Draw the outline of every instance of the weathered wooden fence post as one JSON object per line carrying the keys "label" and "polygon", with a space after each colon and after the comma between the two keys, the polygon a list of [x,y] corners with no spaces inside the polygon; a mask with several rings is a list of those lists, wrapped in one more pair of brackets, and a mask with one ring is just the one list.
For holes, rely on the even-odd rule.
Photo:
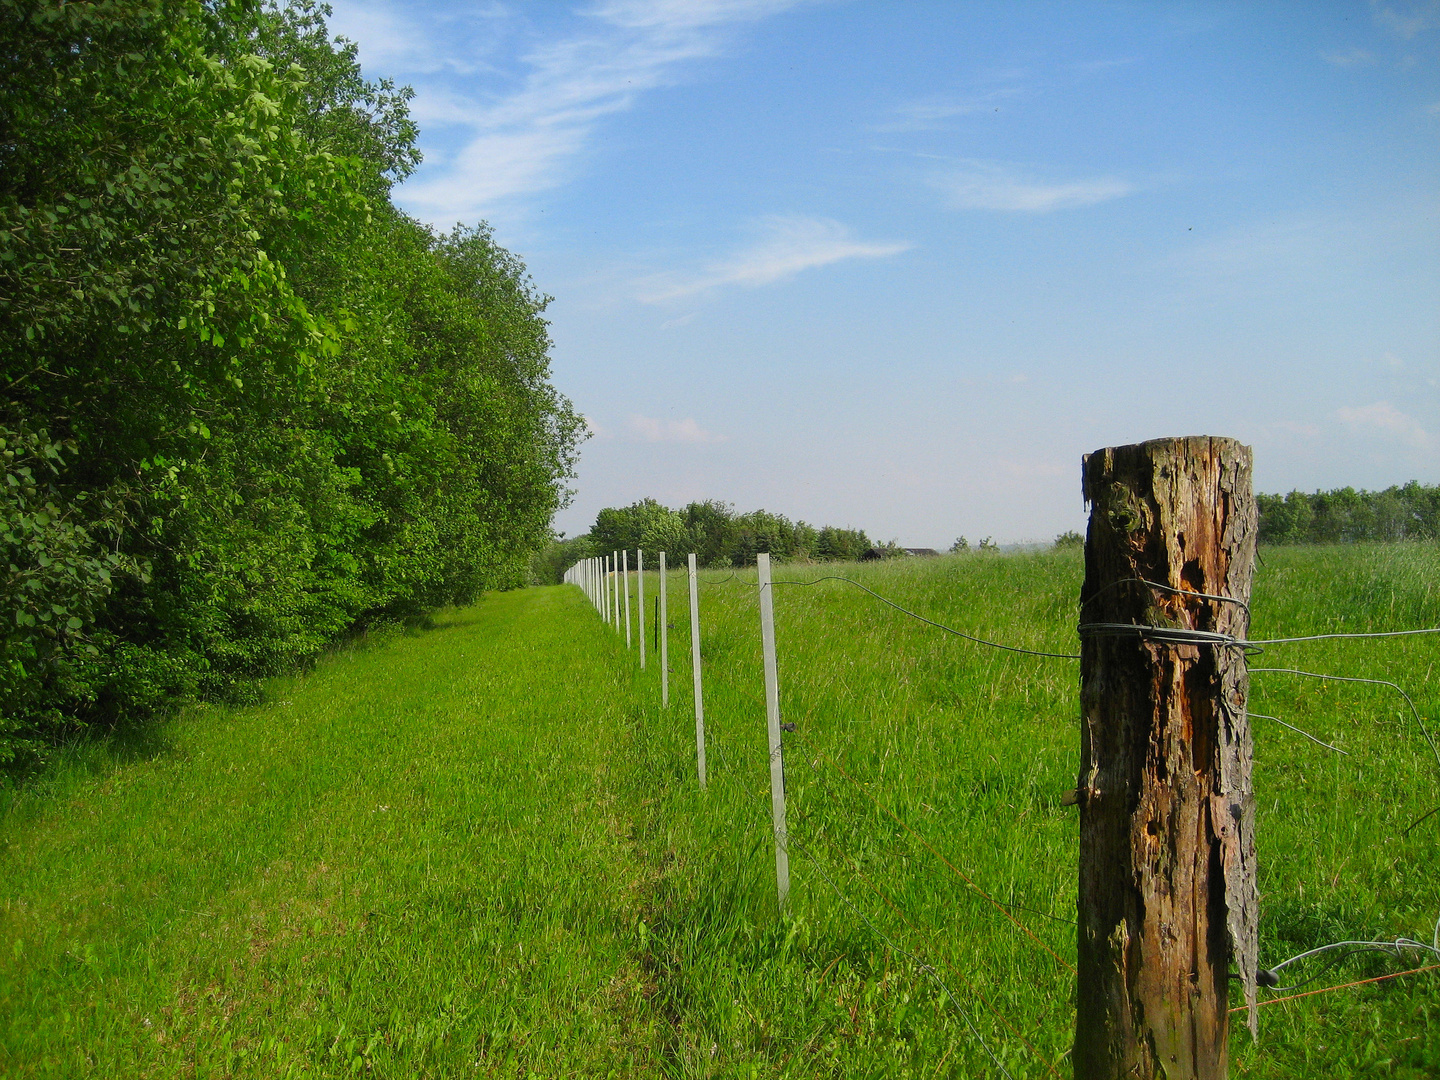
{"label": "weathered wooden fence post", "polygon": [[1073,1056],[1076,1080],[1222,1079],[1228,1072],[1229,969],[1237,967],[1254,1033],[1257,905],[1245,654],[1233,641],[1247,636],[1257,525],[1249,448],[1229,438],[1189,437],[1103,449],[1084,458],[1084,497],[1091,506],[1081,601],[1081,764],[1076,794],[1080,812],[1077,1028]]}

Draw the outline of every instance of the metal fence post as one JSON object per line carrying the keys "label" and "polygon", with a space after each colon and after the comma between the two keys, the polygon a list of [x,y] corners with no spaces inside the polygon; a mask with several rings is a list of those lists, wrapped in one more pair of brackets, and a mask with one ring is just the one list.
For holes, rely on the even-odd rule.
{"label": "metal fence post", "polygon": [[778,902],[781,911],[785,909],[789,891],[788,840],[784,783],[783,744],[778,695],[778,674],[776,660],[773,613],[771,573],[769,554],[762,552],[757,555],[759,603],[764,669],[765,696],[770,758],[770,773]]}
{"label": "metal fence post", "polygon": [[700,625],[698,599],[698,584],[696,555],[690,552],[688,560],[692,665],[696,740],[697,766],[700,788],[704,789],[707,783],[700,643]]}

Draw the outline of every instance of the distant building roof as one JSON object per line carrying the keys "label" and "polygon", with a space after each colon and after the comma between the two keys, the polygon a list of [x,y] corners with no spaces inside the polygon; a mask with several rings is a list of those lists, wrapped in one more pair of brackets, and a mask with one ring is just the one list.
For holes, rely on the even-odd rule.
{"label": "distant building roof", "polygon": [[905,553],[914,556],[937,556],[941,554],[938,550],[930,548],[901,548]]}

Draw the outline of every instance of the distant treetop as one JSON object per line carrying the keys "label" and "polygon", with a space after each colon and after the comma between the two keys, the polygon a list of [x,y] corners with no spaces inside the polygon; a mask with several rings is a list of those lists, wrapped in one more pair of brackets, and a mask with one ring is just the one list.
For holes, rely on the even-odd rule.
{"label": "distant treetop", "polygon": [[1285,496],[1261,494],[1256,496],[1260,516],[1259,541],[1272,544],[1323,543],[1363,541],[1434,540],[1440,537],[1440,485],[1424,485],[1416,481],[1374,492],[1349,487],[1310,494],[1294,490]]}

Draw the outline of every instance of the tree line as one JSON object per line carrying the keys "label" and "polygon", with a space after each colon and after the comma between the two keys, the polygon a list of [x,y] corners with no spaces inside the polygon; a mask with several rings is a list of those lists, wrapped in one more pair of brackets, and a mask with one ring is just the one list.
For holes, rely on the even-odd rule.
{"label": "tree line", "polygon": [[182,698],[248,699],[260,677],[295,666],[352,629],[524,583],[531,555],[549,541],[551,516],[564,503],[583,423],[550,382],[545,297],[483,225],[438,234],[395,208],[390,189],[420,163],[406,89],[363,78],[354,45],[330,39],[323,7],[306,0],[282,7],[243,0],[0,0],[0,534],[6,549],[0,572],[0,763],[38,751],[76,728],[144,717]]}
{"label": "tree line", "polygon": [[[536,584],[559,583],[566,568],[585,558],[634,549],[683,555],[695,551],[700,566],[719,568],[754,566],[756,552],[766,551],[779,561],[851,561],[871,550],[883,557],[903,553],[896,543],[873,544],[863,530],[827,526],[819,528],[763,510],[737,514],[731,505],[713,500],[691,503],[680,509],[669,509],[650,497],[626,507],[601,509],[591,530],[579,537],[555,539],[532,560],[531,579]],[[1440,539],[1440,486],[1412,483],[1375,492],[1346,488],[1308,494],[1296,490],[1286,495],[1257,494],[1261,543],[1319,543]],[[997,545],[987,536],[975,549],[961,536],[948,550],[952,553],[997,551]],[[1072,530],[1058,535],[1052,545],[1058,549],[1084,546],[1084,535]]]}
{"label": "tree line", "polygon": [[1284,496],[1256,494],[1260,518],[1259,539],[1262,543],[1284,544],[1371,541],[1440,540],[1440,485],[1424,485],[1416,481],[1374,492],[1348,487],[1309,494],[1295,490]]}
{"label": "tree line", "polygon": [[864,530],[826,526],[818,528],[763,509],[739,514],[730,504],[713,500],[693,502],[680,509],[669,509],[650,497],[626,507],[601,509],[591,530],[578,537],[557,540],[535,558],[531,579],[540,584],[560,583],[565,569],[582,559],[622,550],[666,551],[673,559],[695,552],[699,566],[714,568],[754,566],[758,552],[767,552],[778,561],[845,561],[858,559],[873,546]]}

